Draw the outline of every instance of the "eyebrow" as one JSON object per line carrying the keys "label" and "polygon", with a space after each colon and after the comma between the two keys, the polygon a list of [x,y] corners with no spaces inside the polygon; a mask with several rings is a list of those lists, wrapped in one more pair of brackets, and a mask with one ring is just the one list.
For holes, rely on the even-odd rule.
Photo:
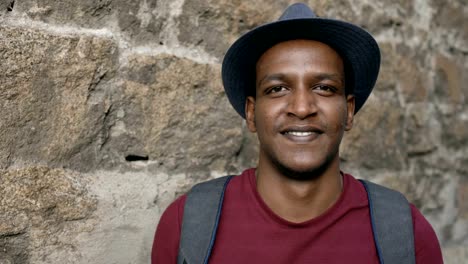
{"label": "eyebrow", "polygon": [[258,83],[257,85],[260,86],[263,82],[268,81],[280,81],[285,79],[286,78],[284,74],[280,73],[276,73],[278,74],[272,74],[264,76]]}
{"label": "eyebrow", "polygon": [[339,82],[342,84],[344,84],[344,76],[338,74],[320,73],[316,75],[315,78],[319,80],[330,80],[334,81]]}
{"label": "eyebrow", "polygon": [[[339,82],[344,85],[344,76],[337,74],[323,73],[319,73],[314,75],[314,79],[321,81],[325,80],[329,80]],[[279,73],[275,73],[277,74],[272,74],[264,76],[258,83],[257,85],[260,86],[263,82],[268,81],[281,81],[285,79],[287,79],[286,78],[285,74]]]}

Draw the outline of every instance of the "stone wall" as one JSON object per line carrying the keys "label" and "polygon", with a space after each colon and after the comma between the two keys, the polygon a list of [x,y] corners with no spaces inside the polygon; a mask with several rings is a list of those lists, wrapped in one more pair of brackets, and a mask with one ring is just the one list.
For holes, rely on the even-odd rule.
{"label": "stone wall", "polygon": [[[291,1],[189,0],[59,0],[0,0],[0,198],[0,263],[148,263],[152,239],[159,216],[169,203],[197,181],[239,171],[256,163],[256,141],[228,103],[220,81],[220,63],[227,48],[239,35],[256,26],[277,18]],[[347,20],[362,26],[373,34],[381,45],[383,62],[380,76],[373,94],[357,116],[355,127],[345,137],[341,154],[344,168],[358,177],[367,178],[401,190],[425,214],[436,230],[442,244],[446,263],[464,263],[468,258],[468,88],[468,6],[465,0],[360,1],[352,0],[308,0],[319,15]]]}

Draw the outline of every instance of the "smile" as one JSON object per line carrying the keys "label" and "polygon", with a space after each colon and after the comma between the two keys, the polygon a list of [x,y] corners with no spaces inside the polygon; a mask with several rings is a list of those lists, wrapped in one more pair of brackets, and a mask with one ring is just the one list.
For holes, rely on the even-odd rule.
{"label": "smile", "polygon": [[281,131],[280,133],[289,140],[293,142],[302,144],[307,143],[313,141],[319,137],[320,135],[324,133],[323,129],[321,127],[309,125],[290,125],[285,127],[280,130]]}
{"label": "smile", "polygon": [[284,133],[285,134],[287,134],[299,137],[306,137],[311,135],[315,132],[306,132],[293,131],[289,131]]}
{"label": "smile", "polygon": [[284,135],[289,135],[301,137],[308,136],[315,134],[322,134],[324,131],[321,127],[309,125],[288,125],[290,126],[286,126],[281,129],[280,128],[280,133]]}

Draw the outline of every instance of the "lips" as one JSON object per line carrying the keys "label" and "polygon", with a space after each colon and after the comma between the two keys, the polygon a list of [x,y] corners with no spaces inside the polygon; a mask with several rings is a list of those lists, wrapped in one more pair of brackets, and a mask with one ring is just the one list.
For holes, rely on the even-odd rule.
{"label": "lips", "polygon": [[280,132],[282,134],[299,134],[297,135],[304,134],[308,134],[313,133],[322,134],[323,132],[324,131],[320,128],[316,126],[312,126],[296,125],[290,125],[292,126],[287,126],[281,129]]}
{"label": "lips", "polygon": [[322,129],[316,126],[307,126],[291,125],[293,126],[288,126],[283,129],[280,130],[280,133],[284,136],[291,140],[296,141],[305,142],[313,140],[319,136],[323,133]]}
{"label": "lips", "polygon": [[308,132],[291,131],[286,132],[283,134],[288,134],[294,136],[303,137],[313,135],[311,134],[315,132],[312,132],[308,131]]}

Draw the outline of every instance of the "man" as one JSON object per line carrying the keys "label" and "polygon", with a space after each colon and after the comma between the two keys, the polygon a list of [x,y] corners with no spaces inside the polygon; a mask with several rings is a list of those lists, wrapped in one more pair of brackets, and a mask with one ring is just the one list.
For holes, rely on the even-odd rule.
{"label": "man", "polygon": [[[257,133],[260,144],[259,162],[256,169],[249,169],[230,180],[225,190],[220,217],[212,250],[207,259],[211,263],[379,263],[379,248],[374,241],[373,228],[370,218],[369,201],[365,187],[352,176],[341,172],[339,161],[339,146],[344,133],[352,128],[354,115],[361,107],[369,95],[377,78],[380,62],[380,53],[377,43],[366,31],[354,25],[340,21],[317,18],[305,4],[294,4],[287,9],[278,21],[264,25],[249,32],[236,41],[227,52],[223,64],[223,81],[228,98],[235,109],[246,120],[249,131]],[[182,220],[187,196],[182,196],[169,206],[162,216],[156,232],[152,256],[153,263],[176,263],[179,253]],[[416,208],[411,204],[411,212],[416,264],[443,263],[438,239],[431,226]]]}

